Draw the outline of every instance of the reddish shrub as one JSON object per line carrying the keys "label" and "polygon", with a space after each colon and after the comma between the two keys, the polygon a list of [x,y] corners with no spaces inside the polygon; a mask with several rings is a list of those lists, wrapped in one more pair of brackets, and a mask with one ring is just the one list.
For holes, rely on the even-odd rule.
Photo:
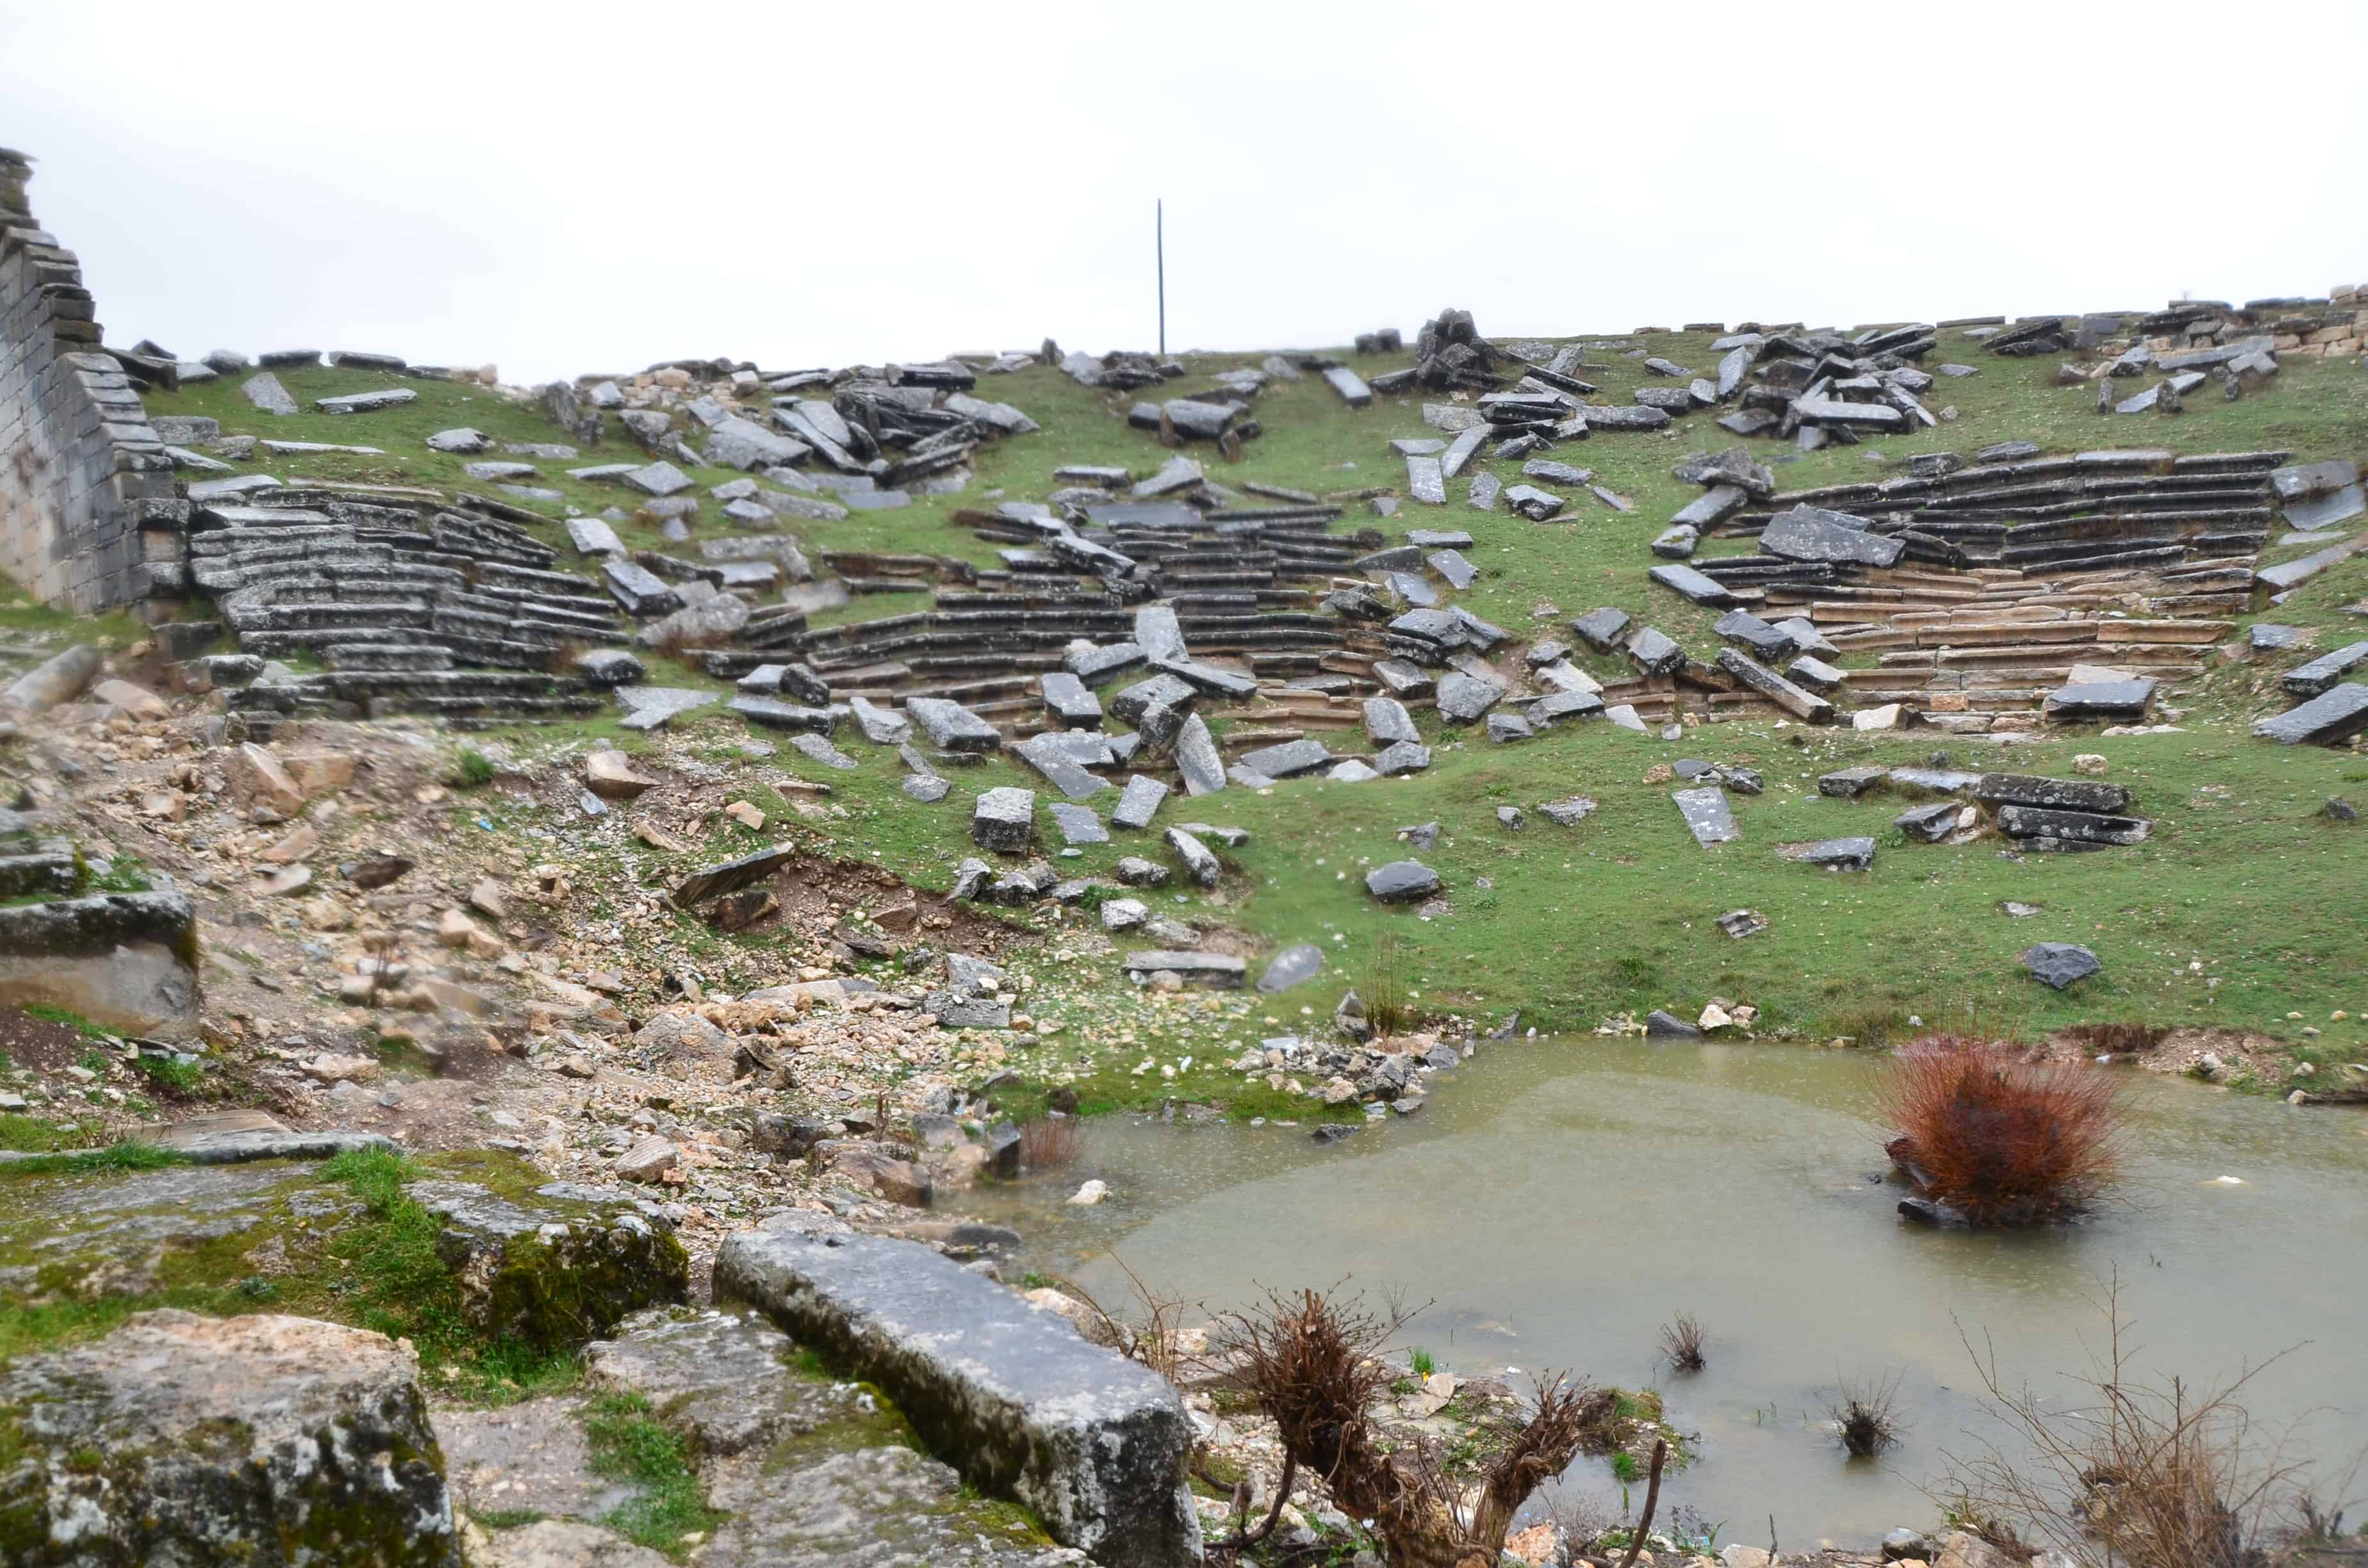
{"label": "reddish shrub", "polygon": [[1937,1035],[1918,1040],[1894,1056],[1884,1089],[1884,1108],[1899,1134],[1885,1147],[1929,1197],[1954,1207],[1975,1224],[2019,1224],[2061,1219],[2087,1208],[2118,1173],[2121,1089],[2112,1077],[2085,1064],[2027,1061],[2009,1044]]}

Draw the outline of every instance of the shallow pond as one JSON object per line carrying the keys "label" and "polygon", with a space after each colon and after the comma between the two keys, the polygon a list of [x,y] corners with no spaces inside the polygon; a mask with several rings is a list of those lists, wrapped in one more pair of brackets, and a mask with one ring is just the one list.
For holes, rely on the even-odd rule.
{"label": "shallow pond", "polygon": [[[2073,1411],[2106,1324],[2098,1303],[2115,1277],[2140,1371],[2210,1383],[2298,1346],[2249,1386],[2251,1412],[2341,1468],[2368,1444],[2368,1114],[2305,1109],[2130,1072],[2129,1175],[2118,1199],[2085,1224],[2044,1233],[1967,1234],[1922,1230],[1896,1218],[1873,1111],[1878,1062],[1859,1054],[1768,1045],[1659,1044],[1587,1038],[1506,1042],[1439,1080],[1427,1109],[1321,1147],[1304,1127],[1185,1127],[1113,1118],[1090,1125],[1079,1161],[1051,1178],[967,1194],[950,1208],[1015,1226],[1026,1239],[1019,1266],[1073,1276],[1108,1304],[1127,1299],[1111,1251],[1155,1286],[1220,1309],[1256,1301],[1262,1289],[1335,1285],[1432,1303],[1405,1335],[1459,1375],[1570,1367],[1600,1382],[1661,1388],[1675,1425],[1700,1437],[1698,1460],[1665,1487],[1665,1497],[1727,1525],[1722,1540],[1765,1540],[1770,1513],[1788,1550],[1828,1534],[1848,1545],[1937,1513],[1920,1489],[2001,1429],[1987,1416],[1964,1336],[1995,1351],[2001,1376]],[[1905,1442],[1877,1463],[1850,1463],[1822,1424],[1838,1384],[1894,1377]],[[1657,1329],[1679,1310],[1706,1325],[1708,1369],[1684,1376],[1656,1367]],[[1602,1461],[1581,1460],[1565,1483],[1618,1498]],[[1107,1180],[1112,1196],[1094,1209],[1064,1202],[1085,1177]]]}

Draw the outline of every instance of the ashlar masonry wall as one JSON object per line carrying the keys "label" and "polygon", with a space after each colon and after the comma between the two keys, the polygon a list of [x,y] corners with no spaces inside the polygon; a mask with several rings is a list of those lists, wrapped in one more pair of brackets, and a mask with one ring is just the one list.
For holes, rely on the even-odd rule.
{"label": "ashlar masonry wall", "polygon": [[31,165],[23,155],[0,147],[0,571],[41,601],[83,613],[138,603],[179,588],[181,530],[171,465],[131,383],[100,347],[102,333],[74,256],[36,225],[25,195]]}

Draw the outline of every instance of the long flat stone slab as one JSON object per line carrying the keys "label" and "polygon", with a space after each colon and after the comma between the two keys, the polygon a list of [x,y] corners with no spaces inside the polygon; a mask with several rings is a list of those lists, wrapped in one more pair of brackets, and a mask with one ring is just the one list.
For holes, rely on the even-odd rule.
{"label": "long flat stone slab", "polygon": [[2363,534],[2294,560],[2260,570],[2256,574],[2256,581],[2275,593],[2289,590],[2320,572],[2349,558],[2368,544],[2368,534]]}
{"label": "long flat stone slab", "polygon": [[2304,743],[2334,744],[2368,730],[2368,685],[2345,682],[2288,711],[2256,722],[2251,733],[2257,737],[2286,744]]}
{"label": "long flat stone slab", "polygon": [[825,1360],[880,1386],[932,1449],[949,1457],[973,1483],[1030,1506],[1053,1539],[1114,1568],[1181,1568],[1200,1562],[1202,1539],[1185,1476],[1194,1429],[1175,1390],[1149,1370],[1084,1339],[1064,1321],[922,1244],[866,1235],[803,1233],[788,1228],[742,1232],[725,1239],[715,1263],[716,1300],[750,1304]]}

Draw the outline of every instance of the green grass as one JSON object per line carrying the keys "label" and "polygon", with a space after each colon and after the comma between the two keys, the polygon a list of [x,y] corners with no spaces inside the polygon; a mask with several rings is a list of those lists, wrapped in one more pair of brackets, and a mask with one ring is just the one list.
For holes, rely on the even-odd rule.
{"label": "green grass", "polygon": [[75,1137],[74,1129],[15,1113],[0,1113],[0,1150],[28,1153],[45,1153],[67,1147]]}
{"label": "green grass", "polygon": [[193,1093],[203,1084],[204,1071],[201,1062],[181,1062],[173,1057],[142,1055],[127,1059],[133,1067],[156,1086],[185,1096]]}
{"label": "green grass", "polygon": [[594,1469],[599,1473],[632,1483],[637,1494],[609,1513],[605,1522],[632,1541],[679,1560],[687,1551],[684,1536],[711,1528],[725,1516],[706,1506],[684,1436],[655,1415],[645,1398],[636,1392],[598,1395],[586,1408],[585,1426]]}
{"label": "green grass", "polygon": [[1436,1362],[1430,1352],[1421,1347],[1416,1347],[1411,1352],[1409,1361],[1412,1369],[1418,1378],[1429,1379],[1437,1369]]}
{"label": "green grass", "polygon": [[[0,1179],[37,1176],[149,1170],[183,1163],[186,1156],[145,1142],[129,1140],[97,1149],[74,1150],[51,1149],[28,1159],[0,1163]],[[16,1147],[8,1140],[9,1130],[0,1127],[0,1147]]]}
{"label": "green grass", "polygon": [[90,1039],[105,1040],[117,1038],[114,1032],[69,1009],[47,1004],[32,1003],[16,1008],[27,1016],[71,1029]]}

